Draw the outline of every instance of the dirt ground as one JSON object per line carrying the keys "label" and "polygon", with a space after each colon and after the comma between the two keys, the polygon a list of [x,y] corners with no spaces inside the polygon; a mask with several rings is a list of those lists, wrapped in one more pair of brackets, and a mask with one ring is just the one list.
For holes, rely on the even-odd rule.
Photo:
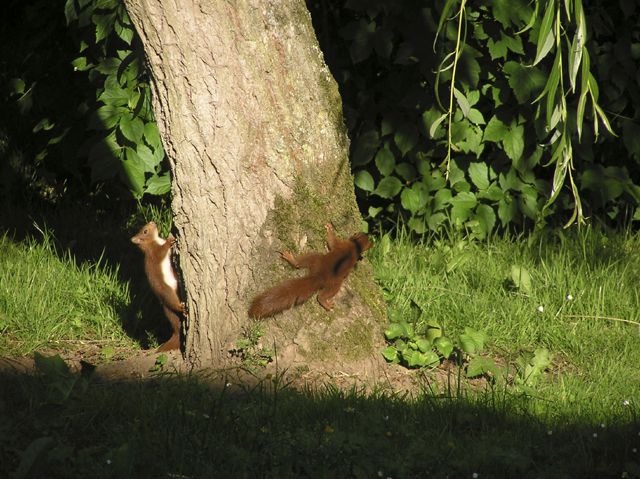
{"label": "dirt ground", "polygon": [[[134,381],[152,379],[160,375],[185,373],[190,374],[195,372],[213,383],[223,384],[231,388],[249,389],[264,381],[277,377],[280,384],[300,390],[307,388],[313,389],[329,385],[345,390],[354,389],[412,396],[433,385],[446,388],[448,384],[454,388],[458,372],[455,365],[446,363],[432,371],[410,370],[375,358],[357,363],[319,363],[287,367],[275,361],[265,367],[247,368],[239,364],[220,369],[191,370],[179,352],[159,353],[153,351],[117,350],[112,358],[106,360],[101,354],[99,345],[88,343],[80,347],[44,350],[39,353],[46,356],[59,354],[74,373],[86,368],[93,370],[93,378],[103,381]],[[33,356],[19,357],[0,357],[0,375],[19,374],[34,374],[36,370]]]}

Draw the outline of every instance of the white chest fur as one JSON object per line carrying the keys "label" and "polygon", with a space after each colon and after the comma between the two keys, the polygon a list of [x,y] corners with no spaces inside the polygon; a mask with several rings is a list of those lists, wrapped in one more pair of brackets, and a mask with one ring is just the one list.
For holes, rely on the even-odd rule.
{"label": "white chest fur", "polygon": [[[161,269],[161,274],[164,282],[175,291],[177,291],[178,287],[177,279],[173,271],[170,258],[170,251],[168,251],[165,257],[161,261],[160,267]],[[157,238],[156,241],[158,244],[162,245],[167,241],[161,238]]]}

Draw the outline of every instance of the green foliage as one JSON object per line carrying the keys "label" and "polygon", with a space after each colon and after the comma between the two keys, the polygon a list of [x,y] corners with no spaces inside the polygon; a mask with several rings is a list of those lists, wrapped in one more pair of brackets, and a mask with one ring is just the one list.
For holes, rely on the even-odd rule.
{"label": "green foliage", "polygon": [[443,334],[443,329],[436,321],[423,318],[424,312],[416,304],[413,309],[418,311],[415,322],[409,322],[402,318],[400,311],[392,311],[389,317],[397,319],[389,323],[389,327],[385,332],[385,337],[390,344],[381,352],[387,361],[404,365],[410,368],[421,367],[434,367],[440,365],[441,361],[452,359],[455,351],[458,360],[464,356],[475,356],[483,350],[486,339],[486,333],[468,327],[458,337],[455,343]]}
{"label": "green foliage", "polygon": [[248,326],[245,330],[242,338],[238,339],[235,343],[235,347],[230,351],[231,355],[239,358],[243,367],[251,371],[264,367],[273,361],[274,353],[272,350],[267,348],[262,345],[261,340],[265,332],[263,326],[257,323]]}
{"label": "green foliage", "polygon": [[170,188],[170,179],[163,149],[151,106],[150,88],[139,41],[123,4],[120,0],[94,0],[88,1],[66,0],[64,12],[67,22],[73,29],[79,49],[79,55],[72,63],[74,69],[85,73],[95,87],[95,97],[87,102],[88,128],[93,133],[87,148],[91,178],[94,182],[111,180],[117,176],[124,181],[134,198],[139,199],[145,194],[160,195],[167,193]]}
{"label": "green foliage", "polygon": [[[486,238],[495,228],[510,229],[545,221],[569,223],[582,220],[585,214],[599,215],[606,221],[627,221],[640,202],[640,144],[637,140],[640,100],[637,84],[639,49],[632,26],[640,13],[637,0],[619,4],[548,1],[472,2],[451,0],[430,6],[411,0],[396,2],[350,0],[343,9],[323,0],[313,12],[328,62],[341,86],[348,125],[352,139],[352,164],[356,180],[356,192],[370,220],[380,220],[384,228],[402,218],[415,234],[441,230],[448,224],[476,238]],[[618,36],[615,19],[631,15]],[[599,90],[596,78],[601,84],[615,87]],[[341,43],[331,36],[335,30],[341,36]],[[622,143],[612,134],[622,135]]]}

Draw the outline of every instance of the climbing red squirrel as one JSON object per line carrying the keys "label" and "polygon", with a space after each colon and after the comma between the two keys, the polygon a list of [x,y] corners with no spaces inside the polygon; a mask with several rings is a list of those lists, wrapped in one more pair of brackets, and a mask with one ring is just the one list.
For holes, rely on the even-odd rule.
{"label": "climbing red squirrel", "polygon": [[282,252],[281,257],[295,268],[303,267],[309,269],[309,274],[304,277],[287,280],[264,292],[254,298],[248,313],[250,317],[258,319],[270,316],[303,303],[318,291],[318,302],[328,311],[333,308],[332,298],[337,294],[342,284],[348,275],[352,271],[358,260],[362,259],[362,253],[372,246],[365,234],[359,233],[345,240],[337,238],[332,225],[327,223],[326,228],[329,252],[325,254],[313,253],[296,257],[290,252]]}
{"label": "climbing red squirrel", "polygon": [[156,224],[152,221],[143,226],[137,234],[130,239],[135,244],[144,252],[144,260],[145,272],[151,289],[162,304],[164,312],[172,327],[172,336],[158,348],[158,352],[179,349],[180,345],[180,315],[185,313],[185,304],[178,299],[178,281],[171,264],[170,255],[171,248],[177,240],[171,235],[166,239],[160,238]]}

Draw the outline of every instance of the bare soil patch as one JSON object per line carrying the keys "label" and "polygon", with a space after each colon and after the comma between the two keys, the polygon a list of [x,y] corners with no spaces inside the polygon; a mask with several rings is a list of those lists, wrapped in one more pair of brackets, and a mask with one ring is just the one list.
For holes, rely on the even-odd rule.
{"label": "bare soil patch", "polygon": [[[39,352],[46,356],[58,354],[64,359],[71,371],[78,373],[85,368],[93,369],[93,375],[97,380],[112,381],[134,381],[152,379],[163,375],[176,373],[199,374],[214,385],[222,385],[235,389],[250,389],[264,383],[284,385],[298,389],[315,389],[329,386],[345,390],[355,389],[412,396],[434,384],[441,388],[455,387],[457,372],[455,365],[447,363],[432,371],[409,370],[400,366],[386,363],[383,359],[372,358],[355,362],[320,362],[305,364],[284,365],[279,359],[262,368],[247,369],[240,364],[230,364],[222,368],[211,368],[195,371],[191,370],[179,352],[164,353],[163,361],[158,360],[162,355],[152,350],[145,351],[126,349],[117,350],[113,357],[107,360],[102,355],[99,345],[88,343],[76,347],[52,348]],[[0,357],[0,375],[21,374],[34,374],[36,370],[33,356],[17,357]]]}

